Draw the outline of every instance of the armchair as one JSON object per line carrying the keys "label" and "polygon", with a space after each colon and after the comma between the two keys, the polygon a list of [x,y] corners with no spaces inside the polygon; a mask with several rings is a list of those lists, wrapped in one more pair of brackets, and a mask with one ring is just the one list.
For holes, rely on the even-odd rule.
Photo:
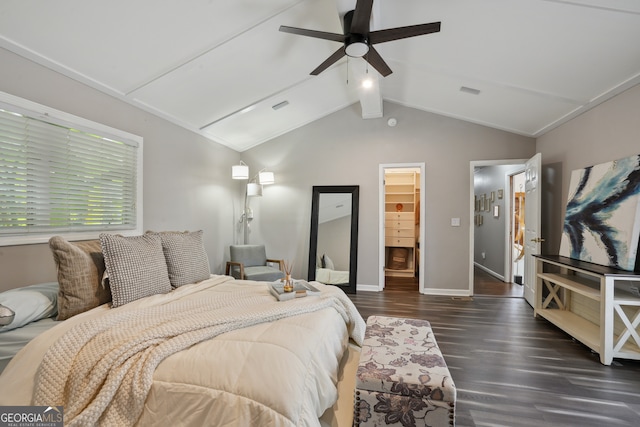
{"label": "armchair", "polygon": [[[284,260],[270,259],[266,257],[265,245],[230,245],[230,260],[226,264],[226,269],[225,274],[233,276],[237,279],[241,279],[263,281],[275,281],[284,277]],[[277,264],[278,268],[273,267],[271,264]]]}

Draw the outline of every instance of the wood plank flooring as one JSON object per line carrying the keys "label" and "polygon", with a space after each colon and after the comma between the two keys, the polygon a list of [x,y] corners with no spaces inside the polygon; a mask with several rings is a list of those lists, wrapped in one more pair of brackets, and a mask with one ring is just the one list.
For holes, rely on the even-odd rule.
{"label": "wood plank flooring", "polygon": [[430,321],[440,348],[447,362],[457,388],[456,426],[461,427],[488,426],[551,426],[555,427],[572,426],[594,427],[613,426],[640,426],[640,362],[618,359],[610,366],[600,364],[598,355],[543,319],[533,318],[533,309],[521,298],[504,298],[487,296],[468,298],[436,297],[418,294],[416,284],[408,281],[389,286],[382,292],[360,292],[350,297],[364,318],[373,314],[424,319]]}

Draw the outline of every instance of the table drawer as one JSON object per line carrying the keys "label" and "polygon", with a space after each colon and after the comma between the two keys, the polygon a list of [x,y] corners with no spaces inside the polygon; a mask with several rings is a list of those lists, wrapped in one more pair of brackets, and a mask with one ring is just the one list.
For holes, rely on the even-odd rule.
{"label": "table drawer", "polygon": [[385,246],[406,247],[413,247],[414,245],[414,238],[410,237],[385,237]]}

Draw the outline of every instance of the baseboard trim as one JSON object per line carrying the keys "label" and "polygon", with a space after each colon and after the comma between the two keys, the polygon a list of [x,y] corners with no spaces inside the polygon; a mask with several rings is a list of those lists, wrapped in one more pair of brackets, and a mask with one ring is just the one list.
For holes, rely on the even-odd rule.
{"label": "baseboard trim", "polygon": [[504,282],[505,282],[505,280],[504,275],[501,275],[486,267],[476,262],[474,262],[474,266],[475,266],[489,274],[498,279]]}
{"label": "baseboard trim", "polygon": [[374,285],[358,284],[356,287],[357,292],[358,291],[373,292],[379,292],[380,290],[378,286]]}
{"label": "baseboard trim", "polygon": [[425,288],[423,294],[427,295],[440,296],[471,296],[468,289],[453,289],[431,288]]}

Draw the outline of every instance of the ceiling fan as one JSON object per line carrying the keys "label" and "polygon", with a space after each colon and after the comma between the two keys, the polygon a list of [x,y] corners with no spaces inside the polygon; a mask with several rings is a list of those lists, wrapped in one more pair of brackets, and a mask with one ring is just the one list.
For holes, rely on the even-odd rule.
{"label": "ceiling fan", "polygon": [[362,57],[384,77],[393,72],[373,46],[375,44],[432,33],[440,32],[441,22],[436,22],[374,31],[370,31],[370,21],[372,10],[373,0],[357,0],[355,9],[346,13],[343,19],[344,25],[344,34],[340,34],[285,26],[280,26],[279,31],[284,32],[345,43],[345,44],[309,74],[317,75],[346,55],[350,57]]}

